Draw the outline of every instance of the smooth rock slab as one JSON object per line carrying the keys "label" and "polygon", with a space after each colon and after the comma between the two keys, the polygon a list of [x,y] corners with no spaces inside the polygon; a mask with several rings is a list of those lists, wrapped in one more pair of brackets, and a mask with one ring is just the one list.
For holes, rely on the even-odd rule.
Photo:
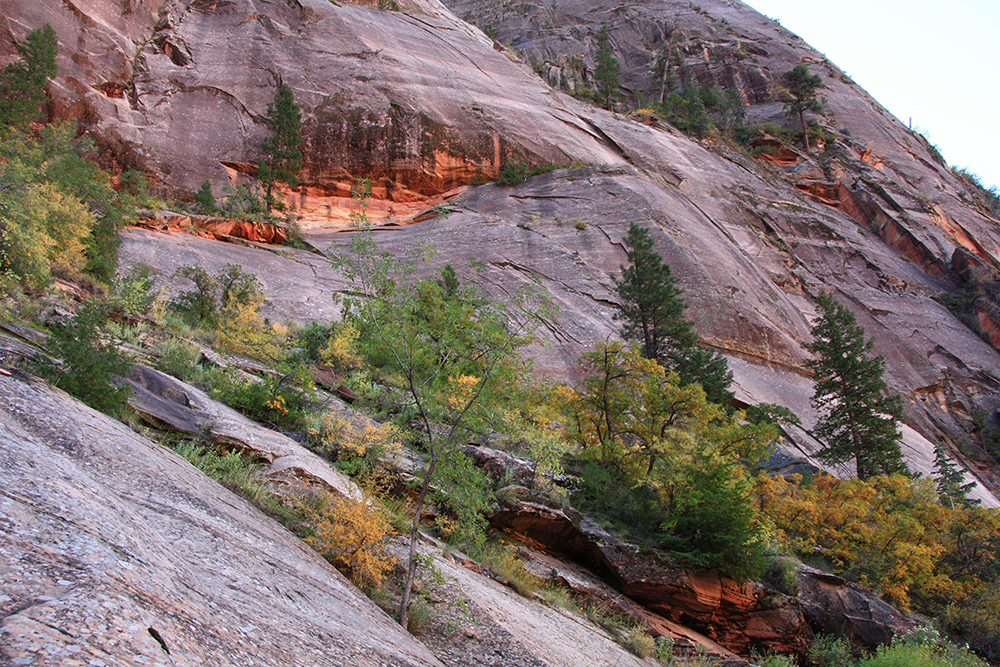
{"label": "smooth rock slab", "polygon": [[221,665],[440,666],[438,661],[300,540],[166,449],[40,382],[0,376],[0,631],[0,663],[42,665]]}

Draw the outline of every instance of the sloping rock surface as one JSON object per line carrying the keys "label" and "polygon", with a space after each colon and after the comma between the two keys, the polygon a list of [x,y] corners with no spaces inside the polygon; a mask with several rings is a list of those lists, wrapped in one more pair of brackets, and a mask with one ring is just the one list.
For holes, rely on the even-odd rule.
{"label": "sloping rock surface", "polygon": [[278,665],[285,664],[429,667],[442,664],[297,538],[166,449],[37,381],[0,376],[0,534],[0,613],[0,653],[5,664],[66,665]]}
{"label": "sloping rock surface", "polygon": [[[190,193],[206,178],[220,187],[254,177],[265,130],[262,119],[279,81],[290,85],[303,112],[305,148],[301,187],[286,198],[307,227],[342,228],[361,205],[350,197],[360,176],[373,179],[367,214],[374,222],[422,220],[428,206],[464,191],[450,216],[380,233],[383,246],[399,252],[422,240],[442,249],[429,271],[473,257],[487,265],[480,275],[500,297],[513,285],[539,281],[563,310],[551,323],[551,346],[534,350],[540,372],[571,380],[579,353],[616,331],[612,277],[625,259],[620,243],[631,221],[648,226],[683,288],[701,341],[728,355],[740,401],[784,404],[813,426],[806,350],[816,293],[831,292],[853,311],[887,362],[889,388],[904,397],[907,459],[913,471],[928,473],[935,443],[946,442],[954,453],[974,445],[973,409],[1000,407],[1000,355],[934,299],[960,288],[974,263],[987,276],[1000,269],[1000,228],[920,136],[906,128],[817,51],[745,5],[724,0],[677,0],[624,4],[607,0],[522,3],[511,10],[494,1],[453,0],[452,11],[434,0],[404,0],[399,11],[316,0],[282,4],[257,0],[135,0],[126,7],[104,0],[60,4],[14,0],[5,7],[0,60],[13,56],[13,41],[47,20],[60,35],[59,74],[51,87],[54,115],[80,118],[119,165],[140,167],[166,188]],[[676,79],[725,86],[738,92],[750,122],[790,123],[776,94],[783,73],[802,61],[823,77],[826,110],[814,119],[829,133],[821,157],[793,150],[776,162],[759,161],[721,141],[698,143],[646,115],[635,120],[592,107],[558,91],[593,86],[594,36],[606,24],[628,94],[659,97],[668,74],[656,66],[666,58]],[[593,168],[539,176],[516,188],[466,187],[511,161],[595,164]],[[295,319],[325,319],[334,308],[312,297],[321,273],[274,274],[275,299],[309,286]],[[491,40],[456,14],[490,26],[522,55]],[[985,334],[996,340],[992,310],[986,302],[976,310]],[[969,471],[988,486],[1000,489],[1000,478],[982,464]],[[334,239],[322,234],[312,238],[317,248]]]}

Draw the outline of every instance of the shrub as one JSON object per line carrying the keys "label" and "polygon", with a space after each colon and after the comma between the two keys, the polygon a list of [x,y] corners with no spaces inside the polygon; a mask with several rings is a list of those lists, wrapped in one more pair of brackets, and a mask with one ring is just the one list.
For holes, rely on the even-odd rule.
{"label": "shrub", "polygon": [[831,635],[819,635],[811,647],[809,656],[811,663],[815,667],[853,667],[855,663],[849,644],[845,639],[835,637]]}
{"label": "shrub", "polygon": [[645,627],[636,625],[630,628],[624,635],[622,639],[623,644],[629,651],[642,658],[646,658],[652,656],[656,648],[654,640]]}
{"label": "shrub", "polygon": [[197,212],[206,215],[211,215],[217,212],[218,206],[211,187],[211,183],[206,179],[201,185],[198,191],[195,195],[195,205]]}
{"label": "shrub", "polygon": [[370,589],[378,587],[385,575],[393,566],[393,559],[385,552],[385,544],[391,530],[388,520],[376,501],[366,493],[360,498],[325,499],[316,504],[303,504],[307,519],[312,526],[312,534],[306,537],[306,542],[348,575],[357,586]]}
{"label": "shrub", "polygon": [[318,357],[321,362],[330,366],[338,371],[346,372],[360,368],[363,364],[363,358],[359,353],[358,348],[359,330],[354,322],[346,321],[334,327],[327,341],[327,345],[318,352]]}
{"label": "shrub", "polygon": [[48,348],[59,361],[44,363],[39,367],[40,372],[56,386],[96,409],[119,418],[125,410],[131,389],[119,380],[128,373],[131,363],[130,359],[108,340],[103,330],[107,320],[106,310],[102,304],[90,301],[83,304],[75,318],[67,322],[53,326],[47,341]]}
{"label": "shrub", "polygon": [[112,282],[111,289],[112,295],[109,301],[110,307],[127,315],[138,316],[149,312],[156,298],[152,291],[155,280],[152,269],[147,265],[140,263],[135,265],[126,273],[115,278]]}
{"label": "shrub", "polygon": [[308,399],[302,391],[285,383],[286,377],[271,377],[260,379],[244,377],[234,373],[226,373],[217,378],[215,386],[210,393],[213,399],[219,400],[238,410],[253,420],[279,428],[293,430],[299,428],[303,425],[307,412]]}
{"label": "shrub", "polygon": [[268,325],[258,311],[258,305],[251,303],[234,303],[225,308],[220,318],[215,345],[224,350],[275,365],[287,356],[285,335]]}

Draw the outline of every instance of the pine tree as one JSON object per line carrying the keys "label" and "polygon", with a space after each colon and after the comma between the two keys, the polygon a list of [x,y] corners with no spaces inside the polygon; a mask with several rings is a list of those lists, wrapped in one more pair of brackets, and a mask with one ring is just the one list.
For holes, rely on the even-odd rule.
{"label": "pine tree", "polygon": [[598,93],[603,100],[606,108],[611,109],[613,98],[619,86],[619,64],[612,51],[606,25],[602,27],[596,38],[598,50],[596,58],[596,67],[594,73],[594,77],[597,83]]}
{"label": "pine tree", "polygon": [[263,122],[274,134],[264,140],[261,147],[266,159],[259,161],[259,179],[265,186],[265,200],[269,209],[274,207],[272,188],[274,181],[283,182],[294,188],[299,184],[296,174],[302,165],[302,152],[298,149],[302,146],[300,109],[295,100],[291,88],[286,84],[281,84],[275,95],[274,102],[268,106]]}
{"label": "pine tree", "polygon": [[57,71],[55,60],[57,49],[57,36],[50,23],[29,33],[23,43],[16,44],[16,49],[21,59],[6,66],[0,76],[0,131],[14,126],[26,124],[38,117],[47,94],[46,87],[48,80],[54,77]]}
{"label": "pine tree", "polygon": [[622,338],[639,342],[644,358],[657,360],[665,367],[677,372],[682,384],[698,383],[702,385],[710,401],[727,407],[734,396],[727,390],[733,378],[725,357],[699,344],[691,323],[683,314],[686,305],[681,297],[682,291],[676,288],[669,266],[663,263],[661,257],[653,248],[654,243],[647,229],[633,223],[624,242],[630,265],[621,268],[622,278],[615,280],[618,294],[622,301],[621,309],[614,318],[623,322]]}
{"label": "pine tree", "polygon": [[815,372],[815,390],[811,402],[821,415],[814,434],[826,444],[817,457],[828,463],[841,463],[852,459],[856,464],[858,478],[864,480],[877,475],[903,474],[907,473],[899,443],[901,436],[897,421],[901,418],[901,402],[898,395],[885,396],[884,358],[868,356],[873,344],[864,340],[864,332],[851,312],[827,295],[817,298],[823,314],[812,329],[814,341],[805,347],[817,357],[806,365]]}
{"label": "pine tree", "polygon": [[948,456],[945,447],[938,445],[935,449],[935,460],[932,477],[937,482],[938,494],[941,504],[954,509],[956,504],[966,507],[980,504],[979,500],[968,499],[968,494],[976,485],[975,481],[966,483],[962,472]]}
{"label": "pine tree", "polygon": [[806,151],[810,152],[808,127],[804,115],[805,111],[821,112],[822,108],[822,103],[817,97],[816,89],[824,86],[821,77],[810,73],[805,64],[800,64],[783,75],[790,96],[785,101],[785,109],[798,115],[803,132]]}

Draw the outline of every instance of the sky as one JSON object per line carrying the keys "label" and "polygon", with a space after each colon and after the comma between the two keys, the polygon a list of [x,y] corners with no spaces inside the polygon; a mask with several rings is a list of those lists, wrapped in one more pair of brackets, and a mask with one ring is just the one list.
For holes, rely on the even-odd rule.
{"label": "sky", "polygon": [[985,186],[1000,188],[1000,0],[742,0],[757,11],[778,21],[828,58],[899,119],[919,131],[936,145],[950,166],[962,167],[978,175]]}

